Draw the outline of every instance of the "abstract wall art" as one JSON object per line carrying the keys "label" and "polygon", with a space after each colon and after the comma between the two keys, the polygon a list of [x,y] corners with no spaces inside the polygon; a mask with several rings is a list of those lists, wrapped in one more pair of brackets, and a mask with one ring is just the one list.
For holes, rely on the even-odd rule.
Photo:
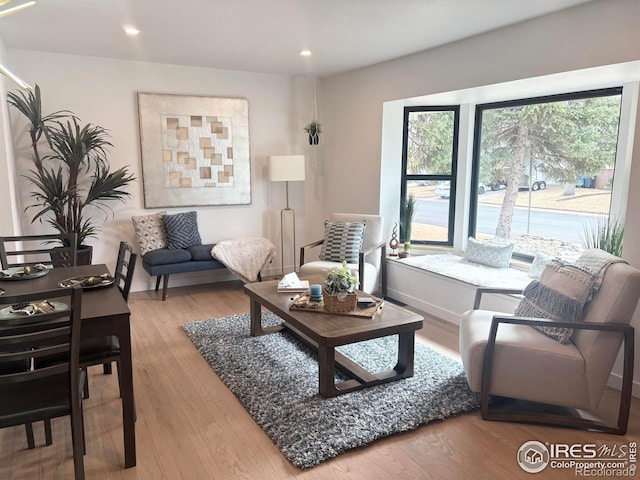
{"label": "abstract wall art", "polygon": [[157,94],[138,92],[138,106],[145,208],[215,205],[251,204],[251,198],[248,99]]}

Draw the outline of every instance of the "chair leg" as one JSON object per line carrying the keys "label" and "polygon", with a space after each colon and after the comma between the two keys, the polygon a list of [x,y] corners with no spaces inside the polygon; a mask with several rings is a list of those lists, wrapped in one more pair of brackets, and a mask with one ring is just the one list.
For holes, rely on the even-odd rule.
{"label": "chair leg", "polygon": [[83,399],[87,399],[90,397],[89,390],[88,372],[88,368],[84,366],[83,370],[85,374],[84,377],[84,381],[82,397]]}
{"label": "chair leg", "polygon": [[45,442],[47,446],[53,445],[52,444],[52,434],[51,423],[51,419],[46,419],[44,420]]}
{"label": "chair leg", "polygon": [[33,449],[35,448],[35,444],[33,428],[33,424],[30,422],[25,424],[26,435],[27,439],[28,447],[29,449]]}
{"label": "chair leg", "polygon": [[162,276],[163,275],[159,275],[157,276],[156,277],[156,282],[155,291],[157,292],[159,289],[160,283]]}
{"label": "chair leg", "polygon": [[112,374],[112,366],[111,362],[109,362],[103,364],[103,372],[105,375],[109,375]]}
{"label": "chair leg", "polygon": [[169,280],[169,275],[164,275],[163,284],[162,300],[165,301],[167,297],[167,292]]}

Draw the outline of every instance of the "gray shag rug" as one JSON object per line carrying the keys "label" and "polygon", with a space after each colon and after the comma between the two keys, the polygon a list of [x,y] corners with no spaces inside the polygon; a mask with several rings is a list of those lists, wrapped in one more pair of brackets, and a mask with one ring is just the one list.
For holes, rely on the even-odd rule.
{"label": "gray shag rug", "polygon": [[[416,428],[433,420],[439,420],[479,407],[479,396],[469,390],[461,364],[416,342],[414,373],[413,377],[326,399],[318,395],[318,370],[316,353],[289,334],[283,332],[257,337],[249,337],[249,313],[189,323],[182,326],[185,332],[211,367],[290,462],[300,468],[310,468],[349,449],[363,446],[379,438]],[[337,348],[344,354],[373,373],[393,368],[397,360],[397,335]],[[263,312],[263,325],[273,325],[283,321],[272,312]]]}

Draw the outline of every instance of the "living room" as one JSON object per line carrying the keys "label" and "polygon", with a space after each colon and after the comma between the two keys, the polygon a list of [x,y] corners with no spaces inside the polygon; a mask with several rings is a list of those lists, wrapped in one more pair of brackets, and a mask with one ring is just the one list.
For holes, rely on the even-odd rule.
{"label": "living room", "polygon": [[[634,0],[597,0],[375,65],[316,78],[318,118],[323,128],[318,147],[309,147],[303,128],[313,117],[314,77],[308,74],[294,75],[175,65],[4,46],[0,60],[23,79],[41,87],[45,111],[70,109],[86,121],[108,127],[114,146],[109,157],[112,167],[129,166],[138,180],[130,188],[132,196],[125,204],[116,204],[94,244],[94,263],[112,264],[120,239],[137,245],[130,217],[155,212],[145,208],[136,92],[244,98],[249,100],[252,201],[250,205],[197,207],[201,239],[212,242],[241,237],[266,237],[278,246],[280,239],[279,210],[284,207],[284,185],[268,182],[267,156],[277,154],[305,154],[307,163],[306,181],[289,184],[289,196],[298,218],[297,241],[299,246],[322,237],[323,219],[334,212],[383,213],[388,241],[397,213],[398,191],[386,181],[382,165],[395,159],[385,148],[384,103],[388,102],[605,66],[627,64],[636,82],[640,80],[637,20],[640,16],[640,4]],[[141,268],[136,271],[130,304],[134,315],[134,343],[142,366],[135,374],[140,385],[160,384],[136,389],[138,410],[154,409],[154,395],[162,396],[162,385],[172,390],[173,405],[163,403],[156,417],[139,416],[139,442],[157,445],[138,456],[157,457],[148,468],[121,470],[118,415],[99,417],[91,427],[110,430],[103,446],[111,457],[86,468],[100,478],[203,478],[204,465],[188,470],[190,464],[213,462],[208,478],[262,477],[343,478],[387,478],[403,473],[409,478],[459,478],[464,474],[480,478],[517,478],[525,475],[512,460],[520,444],[531,437],[553,442],[590,442],[589,433],[481,422],[478,412],[432,426],[375,444],[371,454],[357,451],[304,473],[290,466],[238,405],[230,393],[208,392],[201,378],[209,368],[202,360],[183,384],[180,378],[197,354],[177,326],[191,320],[226,316],[248,308],[233,275],[218,272],[174,277],[169,302],[157,301],[152,280]],[[12,205],[0,218],[3,233],[39,233],[45,227],[22,214],[29,201],[29,188],[20,176],[25,167],[25,153],[12,145],[25,145],[20,119],[3,103],[0,172],[1,205]],[[635,267],[640,266],[640,246],[631,240],[640,234],[636,208],[627,208],[624,258]],[[187,408],[204,409],[206,432],[198,432],[200,419],[178,415],[172,419],[172,409],[181,409],[180,389],[200,398]],[[91,401],[99,402],[103,393],[112,403],[115,379],[100,380]],[[435,323],[430,327],[448,348],[455,349],[458,341],[448,328]],[[5,456],[0,469],[3,478],[19,478]],[[637,439],[639,423],[633,402],[629,439]],[[630,207],[639,204],[640,192],[630,187],[627,202]],[[219,404],[227,422],[224,427],[213,422]],[[54,442],[61,455],[68,455],[63,434]],[[631,186],[640,175],[637,161],[629,171]],[[277,258],[265,274],[276,275],[281,267]],[[618,78],[605,78],[600,87],[618,84]],[[182,443],[167,441],[175,428]],[[144,338],[154,339],[158,352],[148,347]],[[3,440],[18,443],[22,431]],[[632,157],[640,157],[640,147],[636,141]],[[497,465],[499,460],[509,464],[503,472]],[[6,80],[4,89],[13,90],[16,86]],[[247,444],[256,445],[255,453],[248,453]],[[475,466],[466,471],[458,462]],[[176,369],[163,379],[173,363]],[[177,338],[168,340],[166,329]],[[214,390],[225,388],[217,381]],[[464,460],[447,462],[457,456]],[[474,442],[485,446],[473,449]]]}

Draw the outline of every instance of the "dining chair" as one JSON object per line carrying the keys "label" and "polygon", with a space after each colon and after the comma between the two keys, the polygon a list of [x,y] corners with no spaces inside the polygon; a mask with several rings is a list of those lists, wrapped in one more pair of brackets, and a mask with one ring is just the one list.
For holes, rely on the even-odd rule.
{"label": "dining chair", "polygon": [[[70,416],[75,479],[84,480],[84,432],[81,393],[85,375],[79,364],[82,289],[79,285],[68,289],[57,289],[12,296],[0,296],[0,306],[4,316],[0,333],[0,428],[25,424],[29,426],[33,422],[64,416]],[[37,368],[35,360],[52,354],[60,357],[58,362]],[[25,361],[31,365],[26,370],[21,367]],[[27,308],[19,309],[17,304],[27,304]],[[19,313],[13,313],[14,310],[23,310]]]}
{"label": "dining chair", "polygon": [[[0,261],[3,269],[14,267],[32,266],[42,264],[56,268],[76,265],[77,250],[75,233],[30,235],[16,236],[0,236]],[[46,246],[53,243],[58,243],[54,246]]]}
{"label": "dining chair", "polygon": [[[116,361],[118,369],[118,378],[120,384],[120,369],[119,365],[120,353],[120,346],[118,338],[114,336],[95,337],[81,341],[80,354],[80,363],[82,368],[86,371],[88,367],[102,364],[104,374],[112,374],[112,362]],[[121,240],[119,248],[114,275],[115,284],[120,291],[125,301],[128,301],[129,294],[137,260],[137,256],[133,251],[132,247],[127,243]],[[85,385],[83,398],[89,398],[89,394],[88,375],[85,380]]]}

